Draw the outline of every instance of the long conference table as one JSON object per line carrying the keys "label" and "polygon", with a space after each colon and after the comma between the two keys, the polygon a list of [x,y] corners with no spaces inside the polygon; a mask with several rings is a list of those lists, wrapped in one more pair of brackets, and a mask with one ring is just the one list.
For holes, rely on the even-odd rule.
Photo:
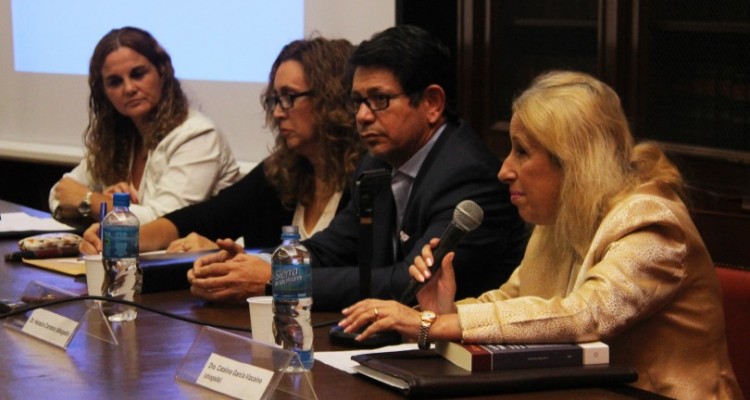
{"label": "long conference table", "polygon": [[[218,399],[226,396],[175,378],[176,371],[203,327],[200,322],[226,326],[227,332],[249,337],[250,320],[248,306],[213,304],[192,296],[187,289],[138,295],[135,302],[199,322],[191,323],[141,309],[135,321],[112,325],[118,342],[117,346],[78,332],[65,350],[8,327],[0,326],[0,399],[50,398],[61,399]],[[314,391],[319,399],[400,399],[403,395],[362,376],[349,374],[316,360],[310,375]],[[0,299],[19,299],[30,282],[39,281],[54,287],[83,295],[87,292],[85,282],[80,279],[17,262],[5,262],[4,257],[0,263]],[[623,386],[612,388],[592,388],[529,392],[471,398],[516,399],[617,399],[650,398],[649,393]],[[316,326],[314,344],[315,352],[352,350],[331,344],[328,338],[329,324],[341,318],[338,313],[313,312],[313,322]],[[23,211],[32,215],[44,216],[49,214],[0,200],[0,213]],[[0,252],[4,254],[18,250],[18,238],[4,234],[0,239]]]}

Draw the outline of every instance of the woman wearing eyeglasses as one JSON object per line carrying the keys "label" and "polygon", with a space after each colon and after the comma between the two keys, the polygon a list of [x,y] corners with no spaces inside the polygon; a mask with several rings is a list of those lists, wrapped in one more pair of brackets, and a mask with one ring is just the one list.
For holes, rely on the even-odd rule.
{"label": "woman wearing eyeglasses", "polygon": [[[266,120],[276,134],[275,145],[270,155],[245,177],[206,202],[178,210],[141,227],[140,236],[141,252],[166,248],[170,251],[190,251],[215,248],[217,239],[243,237],[245,248],[262,248],[274,246],[280,241],[281,225],[297,224],[304,239],[327,226],[333,217],[349,198],[348,182],[365,150],[345,105],[349,91],[349,84],[344,70],[353,47],[347,40],[315,39],[294,41],[284,47],[272,66],[267,87],[261,97],[266,114]],[[86,233],[81,249],[84,253],[93,253],[102,247],[93,225]]]}

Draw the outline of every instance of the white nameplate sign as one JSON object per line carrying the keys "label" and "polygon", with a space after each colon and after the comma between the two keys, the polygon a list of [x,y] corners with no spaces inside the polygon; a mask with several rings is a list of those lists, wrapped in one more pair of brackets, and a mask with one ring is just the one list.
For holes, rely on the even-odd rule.
{"label": "white nameplate sign", "polygon": [[57,346],[65,348],[75,332],[79,323],[75,321],[42,308],[33,311],[22,329],[23,332]]}
{"label": "white nameplate sign", "polygon": [[249,400],[254,399],[260,399],[268,387],[273,376],[273,371],[268,370],[244,363],[238,362],[229,358],[213,353],[212,353],[200,374],[196,382],[199,385],[223,394],[237,398]]}

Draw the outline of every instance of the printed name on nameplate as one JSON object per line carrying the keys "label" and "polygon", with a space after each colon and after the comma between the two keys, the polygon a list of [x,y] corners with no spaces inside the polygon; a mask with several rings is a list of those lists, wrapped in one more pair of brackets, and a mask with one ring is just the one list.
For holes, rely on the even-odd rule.
{"label": "printed name on nameplate", "polygon": [[23,332],[57,346],[65,348],[75,332],[79,322],[49,311],[45,309],[41,308],[33,311],[22,329]]}
{"label": "printed name on nameplate", "polygon": [[242,399],[260,399],[270,383],[273,376],[273,371],[257,367],[253,365],[239,362],[229,358],[213,353],[208,359],[199,376],[196,382],[199,385],[223,394]]}

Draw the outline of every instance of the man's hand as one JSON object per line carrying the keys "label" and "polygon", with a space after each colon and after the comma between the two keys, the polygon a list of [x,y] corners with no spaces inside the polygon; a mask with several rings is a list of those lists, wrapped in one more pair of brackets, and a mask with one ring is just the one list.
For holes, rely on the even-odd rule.
{"label": "man's hand", "polygon": [[271,279],[271,266],[256,256],[245,254],[244,249],[229,239],[217,240],[217,244],[222,250],[217,253],[205,256],[196,260],[192,269],[188,271],[188,280],[191,285],[191,292],[195,295],[210,301],[225,302],[245,302],[248,297],[265,294],[265,283]]}

